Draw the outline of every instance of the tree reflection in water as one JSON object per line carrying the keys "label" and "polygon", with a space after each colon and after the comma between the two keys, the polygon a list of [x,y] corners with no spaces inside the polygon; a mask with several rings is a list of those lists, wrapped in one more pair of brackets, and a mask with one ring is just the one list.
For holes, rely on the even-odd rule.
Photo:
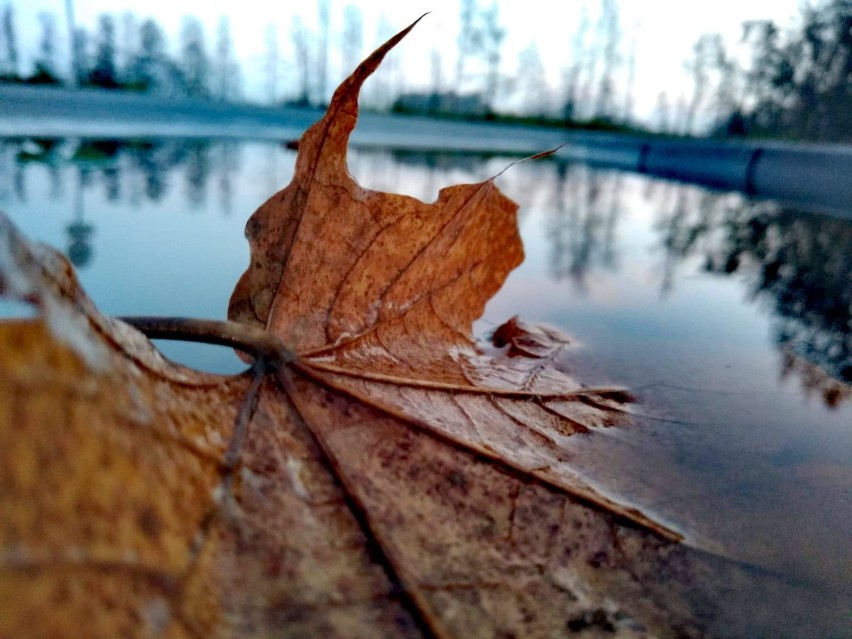
{"label": "tree reflection in water", "polygon": [[[774,339],[784,353],[784,376],[796,372],[806,388],[820,392],[831,406],[849,397],[852,380],[852,243],[852,225],[847,221],[810,215],[766,203],[753,203],[728,212],[722,225],[724,237],[714,252],[707,253],[706,271],[717,273],[744,273],[752,297],[770,306],[774,319],[773,325]],[[817,366],[808,368],[807,361]]]}
{"label": "tree reflection in water", "polygon": [[[73,265],[77,268],[83,268],[89,264],[93,258],[92,237],[95,226],[85,221],[84,192],[87,180],[88,170],[82,167],[77,167],[77,182],[74,197],[74,205],[73,220],[65,227],[68,238],[68,246],[66,250],[66,254]],[[112,182],[108,182],[108,200],[113,201],[118,198],[119,192],[116,179],[116,186],[111,188]]]}
{"label": "tree reflection in water", "polygon": [[[239,168],[240,155],[237,142],[214,143],[204,139],[123,140],[83,140],[75,141],[46,139],[0,138],[0,161],[3,167],[11,169],[7,174],[13,175],[11,189],[5,182],[0,185],[0,193],[8,198],[11,190],[19,201],[27,201],[28,195],[25,176],[29,165],[40,164],[49,167],[51,183],[51,198],[58,199],[62,197],[62,168],[73,167],[86,172],[87,187],[91,178],[103,185],[106,201],[115,202],[129,196],[131,203],[142,199],[154,202],[160,201],[169,193],[170,183],[180,168],[184,176],[186,200],[192,208],[204,206],[209,180],[215,172],[226,183]],[[217,146],[221,154],[219,161],[211,161],[212,146]]]}
{"label": "tree reflection in water", "polygon": [[547,231],[552,243],[550,271],[555,279],[570,278],[581,291],[587,287],[586,276],[593,268],[617,269],[617,253],[615,245],[615,235],[623,205],[623,174],[619,172],[594,170],[584,165],[571,163],[559,163],[556,167],[556,177],[551,208],[553,215],[547,222]]}
{"label": "tree reflection in water", "polygon": [[[663,254],[661,288],[664,295],[675,287],[679,271],[698,259],[706,273],[743,280],[751,298],[771,312],[774,340],[782,355],[781,376],[796,376],[808,392],[818,393],[829,406],[836,406],[852,395],[852,225],[847,221],[813,215],[767,202],[751,202],[736,194],[718,193],[695,187],[643,178],[644,196],[658,213],[654,231]],[[47,168],[51,199],[66,200],[63,180],[73,179],[73,212],[66,227],[69,257],[81,268],[91,263],[94,226],[86,220],[85,204],[94,189],[103,188],[103,198],[110,203],[124,201],[135,207],[144,201],[161,202],[169,193],[177,176],[184,177],[183,197],[189,209],[207,207],[208,189],[213,178],[220,210],[230,212],[241,164],[241,143],[233,141],[185,140],[33,140],[8,138],[0,142],[0,201],[28,200],[27,172],[36,165]],[[569,163],[543,161],[514,167],[505,177],[514,193],[523,193],[528,207],[546,210],[546,230],[550,247],[549,271],[555,279],[570,279],[580,291],[595,284],[594,272],[619,270],[619,228],[632,213],[624,184],[637,184],[624,173]],[[408,193],[425,200],[433,200],[441,186],[488,177],[510,162],[485,156],[361,151],[350,155],[351,172],[371,188]],[[259,181],[278,188],[287,181],[274,162],[284,147],[270,145],[272,162],[264,162],[268,175]],[[258,193],[258,203],[267,192]]]}
{"label": "tree reflection in water", "polygon": [[852,395],[852,285],[852,225],[847,220],[813,214],[764,201],[747,201],[738,196],[715,194],[704,191],[688,191],[682,187],[673,207],[663,212],[658,226],[666,252],[666,274],[663,285],[670,285],[676,265],[691,256],[702,256],[706,272],[724,276],[738,275],[745,284],[751,299],[766,306],[772,315],[773,338],[782,353],[782,376],[797,375],[806,391],[820,394],[828,406],[836,406]]}
{"label": "tree reflection in water", "polygon": [[[221,141],[217,146],[216,160],[213,167],[217,176],[220,208],[226,214],[231,213],[233,206],[234,176],[240,171],[241,156],[240,151],[241,145],[232,141]],[[196,183],[201,186],[197,187],[206,191],[206,183],[210,173],[210,165],[205,165],[206,172],[199,172],[196,176],[188,175],[191,186]],[[198,144],[207,144],[205,141]]]}
{"label": "tree reflection in water", "polygon": [[[743,281],[752,300],[765,306],[772,316],[773,339],[781,354],[781,376],[796,376],[807,393],[819,394],[827,406],[836,406],[852,396],[852,224],[847,220],[808,213],[765,201],[750,201],[739,195],[719,193],[681,184],[651,181],[644,193],[658,211],[655,229],[663,250],[661,289],[664,296],[674,288],[679,268],[692,258],[700,258],[705,272],[726,277],[735,276]],[[624,207],[624,174],[617,172],[597,170],[578,164],[559,164],[547,232],[551,246],[550,271],[555,278],[570,278],[582,291],[597,269],[618,269],[617,227]]]}
{"label": "tree reflection in water", "polygon": [[[74,183],[72,220],[65,226],[68,237],[67,256],[77,268],[84,268],[90,264],[93,256],[91,241],[95,230],[93,225],[85,220],[85,194],[100,186],[107,202],[118,203],[126,199],[133,207],[143,201],[160,202],[168,195],[174,175],[182,170],[184,178],[186,202],[191,210],[205,207],[209,181],[214,174],[218,176],[220,205],[225,212],[231,207],[233,175],[240,169],[239,143],[229,142],[216,143],[203,139],[133,140],[89,139],[82,140],[7,138],[0,141],[0,175],[12,177],[0,180],[0,200],[14,199],[25,203],[29,198],[26,175],[30,167],[37,165],[48,167],[50,184],[49,199],[60,201],[64,199],[63,179],[71,179]],[[218,156],[211,161],[214,146]]]}

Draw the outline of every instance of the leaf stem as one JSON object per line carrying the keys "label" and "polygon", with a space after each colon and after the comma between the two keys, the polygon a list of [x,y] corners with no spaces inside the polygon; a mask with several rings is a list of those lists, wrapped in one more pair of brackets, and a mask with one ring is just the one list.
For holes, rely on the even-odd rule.
{"label": "leaf stem", "polygon": [[198,342],[228,346],[250,355],[256,359],[265,359],[272,365],[286,364],[297,360],[297,355],[278,338],[264,329],[237,322],[175,317],[128,316],[116,318],[136,328],[150,339],[161,339]]}

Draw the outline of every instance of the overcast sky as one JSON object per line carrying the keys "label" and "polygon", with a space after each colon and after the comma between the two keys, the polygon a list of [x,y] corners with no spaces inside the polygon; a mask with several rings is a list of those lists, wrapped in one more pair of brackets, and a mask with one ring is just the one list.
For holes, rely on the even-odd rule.
{"label": "overcast sky", "polygon": [[[635,113],[646,120],[652,114],[661,90],[675,103],[680,95],[688,96],[691,89],[683,67],[697,38],[704,32],[719,32],[731,43],[737,42],[743,20],[772,19],[783,26],[794,22],[800,0],[715,0],[711,2],[687,2],[671,0],[620,0],[620,16],[624,51],[628,51],[636,33]],[[291,3],[285,0],[122,0],[73,0],[76,23],[94,32],[99,14],[109,12],[119,20],[119,35],[122,16],[130,12],[139,20],[154,17],[167,33],[172,50],[176,49],[183,16],[196,16],[206,26],[208,49],[212,49],[218,23],[222,16],[229,16],[235,49],[245,73],[245,94],[249,99],[262,100],[266,81],[261,71],[266,58],[268,25],[276,25],[284,76],[288,73],[287,60],[292,59],[291,22],[294,15],[301,15],[307,27],[316,24],[316,2]],[[363,14],[365,50],[374,48],[380,38],[379,22],[396,31],[426,11],[432,11],[396,53],[407,89],[429,86],[433,49],[440,52],[446,81],[453,75],[460,0],[418,0],[409,3],[390,0],[367,0],[354,3]],[[549,81],[555,85],[570,62],[571,38],[578,25],[584,4],[593,18],[600,3],[596,0],[503,0],[498,2],[500,21],[508,29],[500,68],[505,75],[515,75],[519,53],[534,42],[545,66]],[[38,40],[40,12],[48,11],[56,15],[61,36],[67,37],[64,0],[0,0],[0,5],[13,5],[25,59],[32,59]],[[344,8],[350,0],[331,0],[330,47],[340,47]],[[343,72],[336,57],[332,57],[332,81],[337,82]],[[480,0],[479,5],[488,6],[489,0]]]}

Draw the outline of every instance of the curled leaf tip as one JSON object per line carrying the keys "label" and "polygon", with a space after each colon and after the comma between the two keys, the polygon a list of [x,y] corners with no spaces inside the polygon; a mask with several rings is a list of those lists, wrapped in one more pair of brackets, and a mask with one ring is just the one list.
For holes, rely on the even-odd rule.
{"label": "curled leaf tip", "polygon": [[333,111],[336,105],[357,100],[360,89],[366,79],[375,72],[385,57],[429,12],[422,15],[405,28],[390,38],[365,59],[336,90],[329,105],[329,114]]}

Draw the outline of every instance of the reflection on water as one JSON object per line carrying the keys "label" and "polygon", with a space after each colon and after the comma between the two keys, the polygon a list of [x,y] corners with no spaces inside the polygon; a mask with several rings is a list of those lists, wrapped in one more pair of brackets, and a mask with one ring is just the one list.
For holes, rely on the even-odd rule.
{"label": "reflection on water", "polygon": [[560,163],[557,167],[557,177],[553,191],[553,214],[548,223],[548,233],[552,240],[552,255],[550,269],[552,276],[558,279],[568,277],[581,289],[585,289],[588,273],[598,268],[616,270],[618,265],[615,237],[619,217],[624,209],[622,183],[624,174],[617,172],[608,172],[595,171],[584,165]]}
{"label": "reflection on water", "polygon": [[[658,240],[663,249],[660,288],[663,296],[674,288],[680,265],[700,256],[705,273],[735,278],[745,287],[749,299],[764,306],[772,316],[773,339],[783,354],[782,375],[799,374],[806,388],[818,391],[831,406],[848,397],[852,379],[852,224],[842,219],[828,218],[786,208],[771,202],[747,200],[737,195],[723,194],[671,184],[645,192],[656,208]],[[558,165],[547,232],[551,243],[550,274],[556,278],[569,278],[580,291],[601,271],[619,269],[617,234],[620,216],[625,215],[623,172],[593,170],[584,165]]]}
{"label": "reflection on water", "polygon": [[[850,459],[851,374],[852,224],[730,194],[574,164],[542,161],[522,163],[499,177],[500,187],[521,204],[520,221],[527,257],[486,310],[483,325],[517,314],[558,324],[587,346],[571,355],[603,380],[628,384],[641,398],[642,427],[578,438],[571,451],[583,471],[646,507],[724,546],[735,558],[834,587],[847,586]],[[63,248],[79,269],[83,285],[104,313],[225,317],[229,294],[249,259],[242,228],[250,212],[291,179],[296,154],[282,145],[191,140],[94,141],[90,140],[0,140],[0,205],[29,236]],[[365,186],[433,200],[441,187],[495,176],[510,159],[354,151],[349,169]],[[244,366],[226,349],[197,350],[193,345],[163,344],[166,355],[212,371],[235,372]]]}
{"label": "reflection on water", "polygon": [[[819,391],[831,406],[849,396],[848,384],[852,382],[852,252],[852,225],[848,221],[810,215],[766,202],[747,202],[703,195],[689,207],[679,201],[660,226],[668,254],[676,261],[692,254],[702,255],[706,272],[727,276],[738,275],[748,291],[749,298],[766,306],[772,315],[773,339],[784,354],[783,375],[800,374],[805,387]],[[845,384],[832,383],[832,378]]]}
{"label": "reflection on water", "polygon": [[50,200],[68,200],[66,189],[74,189],[74,219],[68,226],[70,248],[68,255],[78,267],[83,267],[90,258],[90,247],[86,247],[93,229],[85,220],[84,192],[95,195],[98,190],[107,202],[136,207],[143,201],[159,202],[176,186],[174,182],[182,181],[187,209],[196,210],[206,208],[210,181],[216,182],[219,210],[230,211],[232,204],[232,182],[240,167],[240,145],[231,141],[213,143],[207,140],[110,140],[18,139],[0,140],[0,165],[4,170],[0,179],[0,201],[28,202],[33,188],[42,190],[43,184],[31,185],[27,175],[39,167],[47,170]]}
{"label": "reflection on water", "polygon": [[0,144],[0,166],[14,168],[3,175],[11,175],[11,185],[0,177],[0,202],[13,201],[26,204],[34,187],[41,192],[42,184],[29,184],[28,175],[35,167],[47,169],[50,201],[74,203],[71,218],[66,227],[66,255],[78,269],[87,267],[93,258],[92,242],[96,227],[86,219],[86,198],[100,196],[112,205],[136,208],[144,201],[156,203],[162,201],[171,189],[180,188],[173,183],[182,180],[186,206],[190,210],[206,209],[210,181],[216,184],[219,210],[229,212],[232,207],[234,175],[240,170],[240,145],[228,140],[214,144],[207,140],[83,140],[71,142],[61,139],[5,139]]}
{"label": "reflection on water", "polygon": [[[770,312],[773,338],[782,355],[782,376],[797,375],[806,388],[819,392],[830,405],[849,397],[852,368],[852,223],[786,209],[769,202],[752,202],[741,197],[673,184],[648,182],[644,196],[655,207],[655,229],[662,252],[648,259],[659,261],[661,294],[666,295],[676,284],[681,265],[699,256],[704,272],[735,279],[746,289],[748,298]],[[283,154],[291,163],[293,155],[282,147],[260,147],[268,179],[259,182],[253,176],[241,175],[241,145],[232,141],[186,140],[112,140],[4,139],[0,145],[0,203],[12,211],[29,200],[34,188],[43,196],[46,178],[48,199],[57,210],[71,209],[65,224],[64,248],[72,263],[84,270],[93,262],[96,224],[87,218],[86,201],[94,197],[123,209],[138,209],[145,203],[159,203],[178,188],[185,210],[230,213],[234,208],[234,181],[248,180],[258,186],[254,206],[286,181],[277,168]],[[601,271],[619,272],[619,252],[630,238],[617,240],[622,217],[630,215],[625,202],[625,174],[572,163],[540,162],[509,174],[514,191],[538,198],[538,204],[545,212],[550,255],[547,274],[556,279],[568,278],[580,292],[587,289]],[[432,200],[443,185],[487,177],[488,158],[476,155],[407,153],[355,153],[349,162],[354,174],[367,177],[372,188],[405,192],[426,200]],[[37,185],[29,178],[38,168],[42,172]],[[246,215],[253,206],[240,206],[240,213]]]}

